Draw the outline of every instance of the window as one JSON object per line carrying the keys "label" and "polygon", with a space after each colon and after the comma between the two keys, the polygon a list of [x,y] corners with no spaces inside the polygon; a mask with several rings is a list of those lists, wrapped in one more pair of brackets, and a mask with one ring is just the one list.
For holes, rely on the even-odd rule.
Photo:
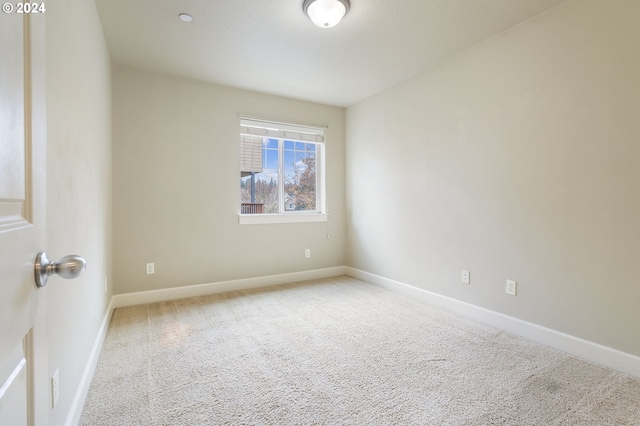
{"label": "window", "polygon": [[[240,119],[240,179],[241,205],[240,209],[241,223],[255,223],[301,221],[318,221],[318,217],[324,214],[324,183],[323,179],[324,129],[244,118]],[[274,216],[280,216],[279,220],[272,220]],[[251,221],[245,216],[252,216]],[[256,215],[263,216],[256,219]],[[316,215],[314,219],[308,218]]]}

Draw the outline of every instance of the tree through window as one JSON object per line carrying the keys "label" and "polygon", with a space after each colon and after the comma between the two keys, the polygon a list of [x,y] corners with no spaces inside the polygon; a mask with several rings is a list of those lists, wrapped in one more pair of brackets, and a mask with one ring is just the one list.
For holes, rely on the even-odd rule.
{"label": "tree through window", "polygon": [[322,213],[322,192],[321,167],[324,148],[324,129],[312,128],[287,124],[241,119],[240,143],[241,159],[240,185],[241,189],[241,214]]}

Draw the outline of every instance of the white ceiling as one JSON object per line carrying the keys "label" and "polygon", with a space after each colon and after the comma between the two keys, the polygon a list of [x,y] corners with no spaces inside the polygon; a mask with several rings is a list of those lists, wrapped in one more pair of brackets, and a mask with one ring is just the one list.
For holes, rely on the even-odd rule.
{"label": "white ceiling", "polygon": [[[351,9],[339,25],[328,30],[315,27],[302,11],[302,0],[96,0],[110,55],[114,62],[136,68],[262,92],[338,106],[349,106],[397,83],[424,71],[440,61],[512,27],[562,3],[567,0],[351,0]],[[184,11],[194,17],[191,23],[182,22],[177,16]]]}

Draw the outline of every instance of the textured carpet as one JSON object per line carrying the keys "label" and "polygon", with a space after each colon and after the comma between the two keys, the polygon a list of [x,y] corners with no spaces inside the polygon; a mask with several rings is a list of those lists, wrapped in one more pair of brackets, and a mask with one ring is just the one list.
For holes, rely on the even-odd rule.
{"label": "textured carpet", "polygon": [[457,316],[349,277],[329,279],[117,309],[114,313],[81,418],[80,425],[309,425],[313,424],[408,425],[640,425],[640,380],[584,361],[530,341]]}

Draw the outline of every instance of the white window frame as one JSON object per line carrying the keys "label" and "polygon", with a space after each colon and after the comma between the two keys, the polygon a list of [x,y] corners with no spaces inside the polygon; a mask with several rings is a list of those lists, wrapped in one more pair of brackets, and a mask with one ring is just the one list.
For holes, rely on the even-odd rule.
{"label": "white window frame", "polygon": [[[238,210],[238,216],[240,225],[257,224],[282,223],[325,222],[329,219],[326,208],[326,187],[325,183],[326,169],[325,139],[326,127],[308,126],[273,121],[240,116],[240,135],[243,134],[278,139],[279,170],[278,175],[279,199],[279,213],[257,214],[243,214]],[[284,149],[283,145],[285,139],[301,142],[312,142],[316,144],[316,179],[317,183],[316,210],[310,211],[285,211],[284,189],[282,172],[284,164]]]}

